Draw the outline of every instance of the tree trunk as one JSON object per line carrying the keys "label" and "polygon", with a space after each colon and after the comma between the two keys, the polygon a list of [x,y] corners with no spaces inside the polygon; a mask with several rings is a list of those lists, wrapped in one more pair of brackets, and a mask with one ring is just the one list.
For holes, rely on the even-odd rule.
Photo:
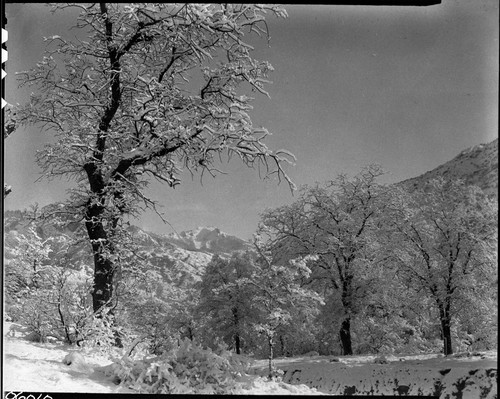
{"label": "tree trunk", "polygon": [[72,343],[73,345],[73,341],[71,338],[69,331],[69,329],[65,322],[61,307],[61,300],[62,300],[59,296],[57,306],[59,317],[59,319],[64,330],[67,342],[71,345]]}
{"label": "tree trunk", "polygon": [[281,333],[279,337],[281,349],[281,356],[286,356],[285,352],[286,348],[286,346],[284,338],[282,334]]}
{"label": "tree trunk", "polygon": [[342,355],[351,355],[353,354],[350,328],[350,317],[346,317],[343,321],[341,326],[340,333],[340,338],[342,349]]}
{"label": "tree trunk", "polygon": [[235,336],[235,346],[236,354],[238,354],[238,356],[241,352],[241,346],[240,337],[238,333],[236,333]]}
{"label": "tree trunk", "polygon": [[342,322],[339,334],[342,348],[342,355],[352,355],[353,353],[352,349],[350,317],[351,317],[352,301],[352,282],[353,276],[348,272],[349,262],[347,259],[344,266],[345,274],[344,278],[342,280],[342,291],[341,300],[344,310],[345,314],[345,318]]}
{"label": "tree trunk", "polygon": [[[114,248],[108,237],[104,227],[102,214],[104,209],[101,205],[90,204],[90,200],[86,210],[85,219],[85,223],[89,239],[91,244],[94,260],[94,281],[92,293],[93,306],[93,310],[97,317],[101,317],[104,307],[111,307],[111,302],[113,295],[113,281],[115,270],[115,266],[110,256],[114,254]],[[121,337],[118,331],[114,330],[115,345],[121,348],[123,345]],[[112,317],[114,312],[110,309],[109,313]]]}
{"label": "tree trunk", "polygon": [[86,227],[92,248],[94,260],[94,283],[92,295],[93,301],[93,309],[95,313],[99,313],[105,305],[109,307],[113,292],[113,284],[114,266],[109,256],[113,251],[108,239],[101,220],[96,220],[91,218],[86,220]]}
{"label": "tree trunk", "polygon": [[187,329],[188,333],[188,338],[191,340],[189,341],[194,341],[194,334],[193,329],[191,325],[189,325]]}
{"label": "tree trunk", "polygon": [[234,336],[235,342],[235,348],[236,354],[240,354],[241,350],[241,338],[239,332],[239,326],[240,322],[239,320],[238,309],[236,308],[232,308],[233,317],[233,321],[236,332]]}
{"label": "tree trunk", "polygon": [[451,319],[448,308],[443,305],[439,305],[441,327],[443,340],[443,352],[445,356],[453,354],[452,344],[451,331]]}
{"label": "tree trunk", "polygon": [[274,344],[273,336],[272,335],[268,335],[269,355],[269,379],[272,379],[273,377],[273,366],[272,362],[274,354],[273,352]]}

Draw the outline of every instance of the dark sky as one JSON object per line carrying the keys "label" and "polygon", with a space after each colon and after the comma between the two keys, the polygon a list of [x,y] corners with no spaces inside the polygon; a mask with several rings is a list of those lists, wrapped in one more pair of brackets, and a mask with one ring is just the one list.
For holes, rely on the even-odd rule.
{"label": "dark sky", "polygon": [[[442,4],[428,7],[395,7],[315,5],[285,6],[290,17],[282,21],[271,17],[268,21],[271,37],[270,48],[265,40],[256,41],[255,58],[269,60],[275,69],[268,90],[272,98],[257,97],[252,114],[254,125],[262,125],[274,134],[267,141],[270,149],[286,148],[296,155],[297,163],[287,171],[298,186],[334,178],[339,173],[356,174],[363,165],[379,163],[388,173],[382,182],[391,183],[419,175],[451,159],[464,149],[476,144],[490,142],[498,137],[498,21],[498,0],[443,0]],[[256,172],[233,161],[225,167],[227,175],[204,179],[203,184],[186,173],[182,184],[174,190],[164,186],[152,185],[148,194],[162,204],[166,218],[177,232],[201,226],[216,226],[228,233],[250,239],[263,209],[291,202],[293,198],[287,184],[261,180]],[[9,59],[7,64],[6,99],[9,103],[23,102],[27,93],[16,89],[14,72],[30,68],[41,57],[43,49],[42,36],[65,33],[72,22],[63,16],[54,18],[42,4],[6,4]],[[32,128],[18,130],[6,140],[5,179],[14,189],[5,201],[5,209],[23,209],[35,202],[44,205],[64,198],[64,181],[34,183],[41,173],[34,160],[34,152],[47,140],[46,136]],[[153,213],[133,222],[147,230],[163,233],[172,233],[172,227],[163,224]]]}

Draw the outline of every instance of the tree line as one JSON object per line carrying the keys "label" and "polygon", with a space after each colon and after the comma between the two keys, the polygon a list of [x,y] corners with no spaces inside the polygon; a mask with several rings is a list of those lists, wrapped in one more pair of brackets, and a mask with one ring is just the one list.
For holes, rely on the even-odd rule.
{"label": "tree line", "polygon": [[[161,353],[175,345],[176,339],[187,338],[212,348],[222,345],[239,354],[250,354],[257,357],[294,356],[311,351],[332,355],[436,351],[449,355],[458,350],[491,349],[495,347],[496,313],[497,201],[486,196],[478,187],[467,186],[461,181],[431,180],[422,191],[411,192],[401,186],[379,184],[377,180],[383,173],[378,166],[370,165],[352,178],[342,175],[326,183],[303,187],[294,203],[263,212],[252,250],[235,252],[232,256],[215,255],[205,267],[201,279],[165,280],[158,268],[139,247],[121,256],[129,264],[115,281],[115,291],[120,293],[113,308],[113,321],[126,338],[141,336],[153,353]],[[7,275],[7,294],[24,297],[22,309],[15,305],[18,317],[39,321],[43,307],[32,305],[43,303],[52,309],[52,330],[59,330],[70,343],[69,331],[77,332],[73,342],[86,340],[90,336],[84,326],[97,320],[88,298],[91,288],[90,252],[81,262],[79,272],[60,265],[63,258],[49,254],[55,251],[32,230],[17,248],[22,254],[11,263]],[[56,252],[66,254],[71,243],[59,238],[64,243]],[[68,276],[81,272],[86,278],[77,283]],[[81,288],[67,291],[71,284],[76,284]],[[50,238],[51,246],[56,245],[57,236]],[[49,287],[42,291],[44,280]]]}

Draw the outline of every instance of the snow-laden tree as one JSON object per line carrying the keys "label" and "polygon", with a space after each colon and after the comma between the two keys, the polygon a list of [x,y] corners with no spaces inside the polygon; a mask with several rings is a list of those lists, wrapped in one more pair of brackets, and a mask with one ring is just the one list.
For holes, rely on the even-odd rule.
{"label": "snow-laden tree", "polygon": [[[492,282],[497,281],[497,238],[498,224],[497,220],[498,208],[497,202],[487,197],[478,187],[467,187],[463,181],[449,181],[442,178],[430,181],[423,190],[408,193],[401,190],[395,202],[397,211],[391,217],[394,233],[391,239],[393,260],[400,274],[411,280],[413,288],[431,297],[435,305],[436,316],[440,324],[445,356],[453,353],[452,330],[457,318],[467,318],[478,312],[476,308],[493,296],[497,288]],[[482,310],[491,314],[495,309],[486,309],[483,305]]]}
{"label": "snow-laden tree", "polygon": [[48,178],[63,177],[75,180],[76,187],[71,189],[65,206],[55,209],[51,216],[67,213],[84,222],[94,257],[93,309],[97,312],[112,301],[114,277],[121,262],[119,248],[124,215],[136,215],[146,207],[156,208],[156,203],[145,195],[144,188],[154,179],[173,187],[179,184],[182,170],[217,175],[222,160],[234,157],[267,176],[276,176],[293,186],[282,165],[293,160],[293,155],[284,150],[272,151],[263,143],[269,132],[264,128],[254,126],[249,114],[253,98],[246,94],[251,91],[267,95],[265,88],[269,74],[273,69],[269,62],[256,60],[252,56],[251,34],[268,36],[266,16],[287,17],[281,6],[240,4],[94,3],[90,4],[57,4],[51,6],[54,13],[80,10],[71,40],[62,34],[46,38],[47,45],[44,56],[33,69],[19,73],[21,84],[33,90],[29,103],[15,108],[17,125],[36,125],[55,134],[55,141],[38,154],[38,162]]}
{"label": "snow-laden tree", "polygon": [[200,285],[200,300],[198,311],[207,316],[207,327],[214,332],[239,354],[247,341],[248,343],[251,327],[251,322],[255,321],[256,315],[251,287],[247,284],[245,279],[249,278],[253,273],[255,255],[248,252],[243,253],[236,253],[228,260],[215,255],[207,266]]}
{"label": "snow-laden tree", "polygon": [[261,232],[270,236],[275,255],[287,260],[302,256],[310,256],[308,266],[313,270],[308,280],[314,288],[325,296],[331,309],[323,309],[335,316],[329,319],[330,327],[338,330],[342,353],[346,355],[352,355],[351,321],[360,310],[364,302],[371,283],[370,270],[377,266],[380,257],[377,235],[386,202],[386,190],[377,182],[377,178],[383,173],[377,165],[370,165],[352,178],[342,175],[324,185],[303,188],[300,197],[292,204],[267,211],[262,218]]}
{"label": "snow-laden tree", "polygon": [[379,269],[380,277],[370,285],[371,293],[364,305],[353,321],[354,353],[417,353],[437,351],[440,349],[439,332],[439,327],[436,323],[436,319],[432,317],[432,313],[421,309],[432,309],[432,300],[413,289],[411,282],[404,278],[393,268],[387,267],[389,263],[384,263],[384,267]]}
{"label": "snow-laden tree", "polygon": [[51,244],[49,239],[42,239],[36,230],[36,226],[29,226],[24,233],[9,234],[4,243],[10,247],[5,259],[5,290],[7,299],[21,297],[32,290],[35,290],[41,287],[41,283],[48,268],[49,253],[51,252]]}
{"label": "snow-laden tree", "polygon": [[[64,236],[42,238],[41,229],[35,222],[31,222],[24,232],[11,232],[6,239],[6,244],[9,248],[5,264],[5,300],[8,313],[16,321],[23,321],[38,340],[43,341],[49,336],[63,339],[70,344],[76,342],[80,338],[78,333],[88,322],[89,316],[92,312],[88,279],[89,274],[83,265],[79,265],[75,260],[73,268],[65,267],[65,255],[71,250],[71,240]],[[82,266],[77,270],[77,266]]]}
{"label": "snow-laden tree", "polygon": [[251,299],[253,304],[258,311],[258,317],[253,324],[256,331],[265,337],[268,344],[269,378],[274,377],[274,369],[273,362],[276,339],[280,330],[285,329],[295,322],[293,316],[300,310],[307,312],[314,312],[317,306],[323,303],[323,298],[314,291],[302,286],[301,282],[309,277],[311,271],[307,265],[308,257],[297,258],[289,261],[288,264],[281,264],[273,254],[271,243],[264,240],[262,236],[255,234],[254,244],[258,257],[255,261],[251,276],[242,280],[251,290]]}

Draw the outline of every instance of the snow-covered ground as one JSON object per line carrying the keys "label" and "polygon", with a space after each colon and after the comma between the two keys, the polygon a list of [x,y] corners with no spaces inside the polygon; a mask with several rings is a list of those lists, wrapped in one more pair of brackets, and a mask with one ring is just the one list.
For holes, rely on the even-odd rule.
{"label": "snow-covered ground", "polygon": [[[317,356],[311,357],[276,359],[275,367],[284,371],[283,381],[292,384],[305,384],[327,394],[340,395],[434,395],[441,398],[492,399],[497,397],[497,352],[494,351],[470,354],[462,354],[446,357],[436,354],[379,357],[375,356],[361,356],[329,357]],[[268,361],[260,360],[254,364],[254,371],[264,376],[267,372]]]}
{"label": "snow-covered ground", "polygon": [[[58,342],[41,344],[32,342],[26,339],[27,334],[26,329],[17,324],[4,322],[3,327],[3,391],[8,392],[13,391],[46,392],[126,393],[135,393],[126,387],[116,385],[99,369],[112,363],[109,359],[100,355],[97,351],[83,352],[84,362],[76,361],[70,365],[66,365],[63,361],[68,354],[79,351],[72,347]],[[280,382],[270,381],[256,375],[246,375],[241,377],[242,389],[236,394],[257,395],[318,395],[319,392],[304,385],[292,385]]]}
{"label": "snow-covered ground", "polygon": [[[243,388],[239,394],[279,395],[316,395],[320,394],[347,395],[435,395],[441,398],[492,399],[497,397],[497,352],[484,352],[479,354],[444,357],[436,354],[380,357],[372,356],[329,357],[318,356],[276,359],[275,366],[284,371],[283,382],[268,381],[258,375],[267,376],[267,360],[257,360],[251,370],[256,374],[242,376]],[[26,329],[15,323],[4,323],[3,360],[3,383],[4,391],[112,393],[134,393],[130,389],[113,383],[101,369],[112,362],[97,351],[82,352],[85,361],[66,365],[63,361],[68,354],[79,351],[73,347],[57,342],[42,344],[32,342],[26,339]]]}
{"label": "snow-covered ground", "polygon": [[11,323],[4,323],[3,360],[3,390],[9,391],[56,392],[87,392],[120,393],[127,391],[112,383],[101,373],[95,371],[94,369],[111,363],[106,359],[95,353],[91,358],[86,357],[88,365],[68,366],[63,363],[65,356],[76,349],[60,343],[52,343],[40,344],[25,339],[26,331],[22,326]]}

